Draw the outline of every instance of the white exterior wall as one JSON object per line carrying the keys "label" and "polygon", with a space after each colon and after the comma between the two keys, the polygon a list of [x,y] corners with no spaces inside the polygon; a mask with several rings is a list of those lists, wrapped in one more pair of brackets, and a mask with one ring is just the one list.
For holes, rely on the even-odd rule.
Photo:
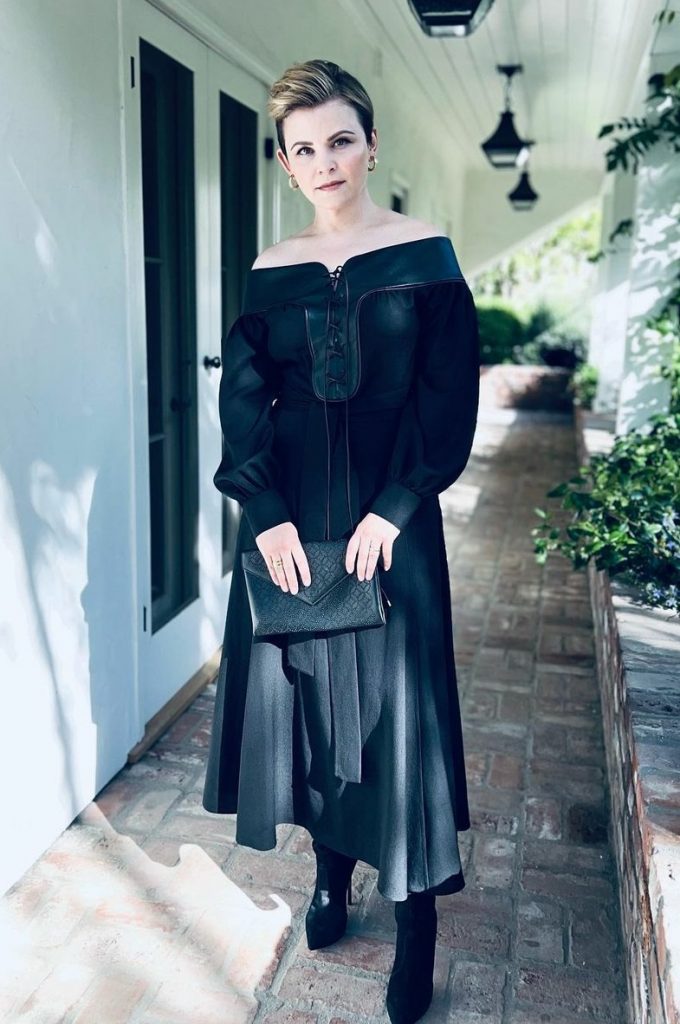
{"label": "white exterior wall", "polygon": [[39,855],[122,764],[140,732],[136,714],[131,486],[130,387],[126,340],[125,263],[120,141],[120,102],[116,4],[78,0],[59,6],[32,0],[1,6],[0,33],[5,41],[0,95],[3,159],[0,163],[0,253],[4,290],[2,306],[3,352],[0,491],[0,563],[2,715],[0,719],[1,794],[4,822],[0,885],[3,891]]}
{"label": "white exterior wall", "polygon": [[627,329],[623,351],[623,366],[616,427],[617,433],[624,433],[647,422],[651,416],[668,411],[669,383],[659,376],[661,367],[668,363],[671,353],[669,342],[661,342],[660,334],[645,327],[647,319],[660,310],[677,280],[680,264],[680,161],[671,162],[667,145],[657,144],[647,156],[638,173],[636,212],[636,231],[631,254]]}
{"label": "white exterior wall", "polygon": [[[125,154],[123,150],[125,104],[139,100],[127,90],[128,57],[119,44],[123,8],[108,0],[72,0],[67,4],[46,4],[40,0],[14,0],[0,7],[0,33],[4,41],[0,106],[4,158],[0,166],[0,253],[5,287],[2,308],[3,352],[0,488],[0,670],[4,697],[0,731],[2,803],[6,837],[0,860],[0,892],[8,888],[125,763],[129,749],[141,738],[148,712],[138,694],[137,652],[141,615],[136,588],[135,446],[128,316]],[[345,65],[362,80],[376,104],[380,163],[368,180],[373,200],[388,206],[391,179],[409,187],[408,212],[449,229],[464,272],[470,271],[461,235],[462,179],[453,145],[445,142],[424,101],[379,64],[375,43],[363,39],[345,11],[329,4],[320,27],[302,2],[279,5],[205,0],[181,10],[250,72],[267,84],[291,62],[321,55]],[[282,238],[308,220],[312,212],[305,199],[290,190],[277,163],[263,202],[263,242],[272,241],[279,210]]]}
{"label": "white exterior wall", "polygon": [[[677,283],[680,266],[680,162],[667,140],[656,144],[644,157],[638,170],[635,209],[636,227],[631,253],[628,319],[623,358],[623,369],[616,428],[621,434],[647,422],[654,415],[668,410],[669,385],[659,374],[660,368],[668,362],[671,353],[667,342],[661,343],[659,333],[646,329],[646,320],[658,312]],[[647,77],[657,72],[668,71],[680,62],[680,23],[664,32],[649,62]]]}

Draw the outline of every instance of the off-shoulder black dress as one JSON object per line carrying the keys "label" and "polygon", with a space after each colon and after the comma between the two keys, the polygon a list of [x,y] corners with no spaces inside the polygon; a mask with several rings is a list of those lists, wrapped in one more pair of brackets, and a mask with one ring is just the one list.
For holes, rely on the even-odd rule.
{"label": "off-shoulder black dress", "polygon": [[[404,900],[411,891],[455,892],[465,887],[456,832],[470,828],[459,702],[455,670],[448,570],[439,494],[456,480],[468,461],[476,423],[479,377],[477,316],[472,296],[447,236],[430,236],[356,254],[331,273],[321,261],[249,270],[242,311],[223,340],[223,370],[218,403],[226,452],[213,478],[217,488],[242,506],[202,805],[208,812],[237,813],[236,842],[262,851],[275,848],[277,823],[304,825],[319,841],[378,869],[377,889],[390,900]],[[386,625],[343,633],[254,638],[239,552],[255,547],[255,535],[286,520],[296,524],[301,541],[348,538],[369,510],[399,526],[390,571],[378,570],[388,599]]]}

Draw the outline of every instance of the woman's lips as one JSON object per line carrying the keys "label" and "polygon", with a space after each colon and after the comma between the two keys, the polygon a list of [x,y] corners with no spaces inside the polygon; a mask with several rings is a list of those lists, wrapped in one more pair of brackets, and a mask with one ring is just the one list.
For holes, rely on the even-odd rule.
{"label": "woman's lips", "polygon": [[344,182],[342,180],[337,182],[331,183],[319,187],[319,190],[332,190],[338,187]]}

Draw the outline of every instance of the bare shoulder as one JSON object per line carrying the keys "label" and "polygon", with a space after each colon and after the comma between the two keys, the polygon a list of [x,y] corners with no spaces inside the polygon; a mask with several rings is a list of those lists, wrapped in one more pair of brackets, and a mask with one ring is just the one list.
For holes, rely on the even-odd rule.
{"label": "bare shoulder", "polygon": [[416,240],[420,238],[439,237],[447,237],[445,232],[439,227],[419,218],[403,215],[399,215],[401,221],[400,230],[404,237],[403,241]]}
{"label": "bare shoulder", "polygon": [[252,269],[258,269],[279,266],[286,263],[295,262],[299,259],[295,242],[295,237],[281,241],[266,248],[258,255],[252,266]]}
{"label": "bare shoulder", "polygon": [[[394,211],[386,211],[387,215],[370,229],[355,235],[355,244],[352,248],[359,252],[387,245],[432,237],[447,237],[439,227],[421,219],[401,214]],[[265,248],[253,262],[252,269],[261,269],[279,267],[319,259],[319,236],[311,234],[306,230]],[[330,263],[335,257],[340,261],[346,257],[342,252],[333,254],[326,254]]]}

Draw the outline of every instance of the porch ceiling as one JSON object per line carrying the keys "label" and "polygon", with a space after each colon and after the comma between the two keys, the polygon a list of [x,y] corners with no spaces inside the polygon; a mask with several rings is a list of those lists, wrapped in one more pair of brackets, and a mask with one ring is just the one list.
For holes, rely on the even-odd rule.
{"label": "porch ceiling", "polygon": [[511,104],[520,136],[537,140],[531,151],[530,171],[604,171],[603,153],[609,142],[596,139],[602,124],[627,112],[633,88],[652,34],[654,13],[668,5],[668,0],[496,0],[480,28],[471,37],[438,39],[422,34],[405,0],[342,0],[342,5],[360,21],[374,49],[378,39],[386,62],[425,96],[438,129],[449,129],[466,170],[490,168],[479,144],[495,129],[503,104],[505,78],[495,70],[498,63],[521,63],[525,69],[512,80]]}

